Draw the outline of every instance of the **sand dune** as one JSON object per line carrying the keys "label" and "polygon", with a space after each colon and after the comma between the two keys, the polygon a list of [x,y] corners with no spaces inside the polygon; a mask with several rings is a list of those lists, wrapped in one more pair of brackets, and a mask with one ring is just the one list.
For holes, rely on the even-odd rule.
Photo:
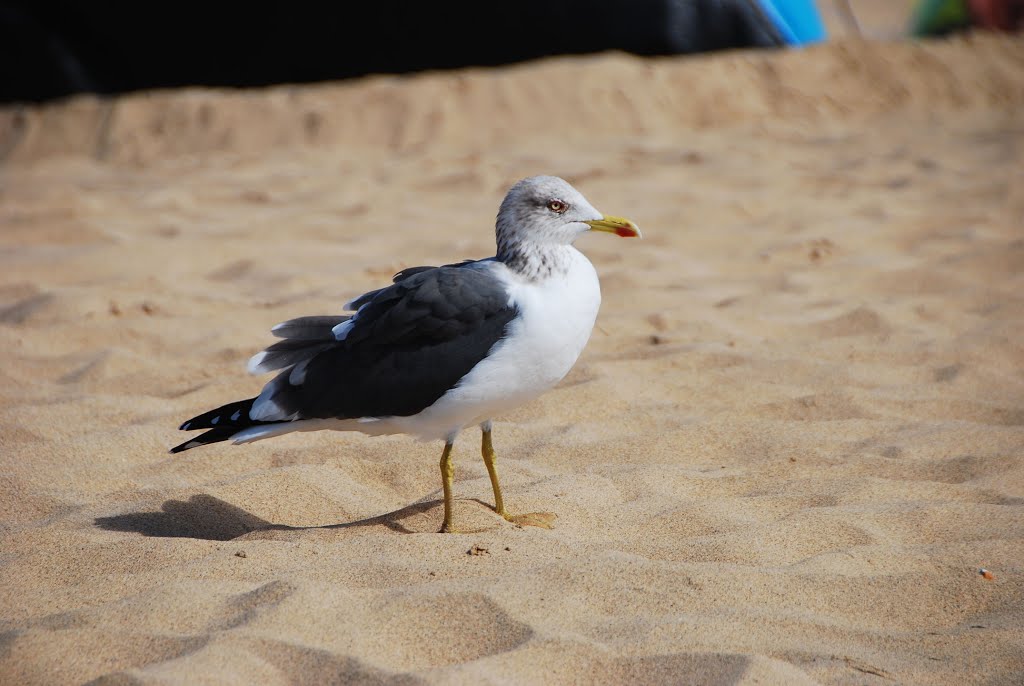
{"label": "sand dune", "polygon": [[[0,679],[6,683],[666,683],[1020,683],[1024,657],[1024,41],[976,36],[925,44],[842,43],[800,52],[647,61],[621,56],[561,59],[509,68],[250,92],[174,91],[5,111],[0,214],[0,451],[3,467]],[[439,446],[397,437],[305,434],[244,447],[221,446],[170,457],[178,423],[195,412],[259,390],[243,363],[270,340],[268,327],[292,316],[330,311],[404,267],[493,253],[493,213],[509,182],[534,172],[564,175],[605,212],[630,216],[646,230],[642,243],[590,235],[579,242],[601,273],[605,302],[592,341],[574,371],[556,390],[496,422],[495,440],[510,508],[558,512],[555,530],[520,529],[495,517],[474,431],[457,443],[457,516],[474,534],[440,535]]]}

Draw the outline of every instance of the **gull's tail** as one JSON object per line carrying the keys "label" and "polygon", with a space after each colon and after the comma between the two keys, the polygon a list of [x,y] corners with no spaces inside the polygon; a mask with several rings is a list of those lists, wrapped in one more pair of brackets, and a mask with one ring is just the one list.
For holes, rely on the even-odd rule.
{"label": "gull's tail", "polygon": [[[335,316],[310,316],[293,319],[273,327],[272,334],[283,339],[250,359],[249,372],[256,373],[284,370],[264,389],[262,397],[271,398],[282,388],[299,385],[304,377],[306,367],[317,354],[337,346],[344,335],[335,332],[352,318],[348,315]],[[254,441],[298,429],[300,424],[289,420],[275,421],[255,420],[251,418],[251,411],[258,397],[230,403],[192,418],[180,426],[181,430],[209,429],[206,432],[171,449],[170,453],[178,453],[196,447],[229,440],[239,443]]]}
{"label": "gull's tail", "polygon": [[171,449],[170,453],[177,453],[197,447],[228,440],[238,433],[253,426],[269,424],[274,422],[263,422],[250,419],[250,411],[256,398],[252,398],[244,400],[233,402],[199,415],[183,423],[178,429],[188,431],[202,429],[210,429],[204,433]]}

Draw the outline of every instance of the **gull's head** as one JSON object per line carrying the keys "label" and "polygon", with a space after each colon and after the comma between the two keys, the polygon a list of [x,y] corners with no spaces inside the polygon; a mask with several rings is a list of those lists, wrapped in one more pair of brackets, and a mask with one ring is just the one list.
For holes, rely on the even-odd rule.
{"label": "gull's head", "polygon": [[640,237],[640,231],[634,223],[624,218],[604,215],[593,207],[582,194],[561,178],[550,176],[534,176],[519,181],[508,192],[499,209],[496,226],[499,250],[505,245],[524,243],[570,245],[579,235],[591,230],[614,233],[622,237]]}

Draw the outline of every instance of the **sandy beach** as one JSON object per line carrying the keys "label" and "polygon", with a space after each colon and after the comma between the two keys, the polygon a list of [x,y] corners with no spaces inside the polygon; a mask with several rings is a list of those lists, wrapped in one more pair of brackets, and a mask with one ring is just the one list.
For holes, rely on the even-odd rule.
{"label": "sandy beach", "polygon": [[[639,684],[1013,684],[1024,675],[1024,39],[975,35],[925,43],[839,42],[801,51],[644,60],[624,55],[561,58],[517,66],[253,91],[184,90],[0,110],[0,681],[12,684],[620,683]],[[510,510],[557,512],[555,529],[519,528],[495,516],[475,429],[456,444],[456,515],[472,533],[441,535],[440,444],[322,432],[168,455],[184,419],[225,402],[255,395],[264,380],[244,373],[247,358],[271,342],[270,326],[294,316],[331,313],[404,267],[492,255],[494,212],[511,182],[539,172],[566,177],[602,212],[630,217],[645,230],[643,242],[593,234],[577,242],[600,272],[604,301],[593,337],[573,371],[554,391],[496,421],[495,442]]]}

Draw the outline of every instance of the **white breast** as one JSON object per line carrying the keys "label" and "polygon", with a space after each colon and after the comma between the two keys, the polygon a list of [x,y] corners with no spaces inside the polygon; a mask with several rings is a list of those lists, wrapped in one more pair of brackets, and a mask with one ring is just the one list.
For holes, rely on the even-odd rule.
{"label": "white breast", "polygon": [[587,258],[573,247],[564,246],[566,271],[535,282],[524,281],[498,261],[489,266],[507,285],[512,303],[518,308],[518,315],[510,325],[507,337],[453,389],[449,391],[430,407],[413,417],[388,419],[401,425],[400,431],[419,435],[426,439],[446,438],[464,428],[483,421],[535,398],[555,385],[569,372],[589,340],[601,301],[600,288],[596,272]]}

